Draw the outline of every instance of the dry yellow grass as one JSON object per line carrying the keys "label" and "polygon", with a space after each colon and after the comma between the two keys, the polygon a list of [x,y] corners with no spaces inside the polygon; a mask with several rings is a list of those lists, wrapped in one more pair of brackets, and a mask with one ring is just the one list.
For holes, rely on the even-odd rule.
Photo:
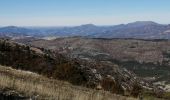
{"label": "dry yellow grass", "polygon": [[26,96],[31,97],[33,96],[37,98],[35,99],[56,100],[136,100],[133,98],[129,98],[112,94],[104,91],[100,91],[94,90],[89,89],[76,86],[74,86],[66,82],[50,79],[37,74],[25,71],[17,70],[13,69],[9,67],[0,66],[0,89],[3,89],[8,88],[16,91],[20,93],[24,93],[25,95]]}

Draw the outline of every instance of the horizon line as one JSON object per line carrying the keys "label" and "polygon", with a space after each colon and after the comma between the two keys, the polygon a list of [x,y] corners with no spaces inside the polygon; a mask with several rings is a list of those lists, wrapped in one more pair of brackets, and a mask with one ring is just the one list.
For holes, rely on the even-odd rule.
{"label": "horizon line", "polygon": [[163,25],[169,25],[170,23],[169,24],[165,23],[167,24],[163,23],[162,23],[155,21],[130,21],[130,22],[115,24],[100,24],[88,23],[84,24],[86,23],[71,25],[0,25],[0,27],[74,27],[78,26],[87,25],[102,26],[109,26],[122,25],[126,25],[131,23],[140,22],[152,22]]}

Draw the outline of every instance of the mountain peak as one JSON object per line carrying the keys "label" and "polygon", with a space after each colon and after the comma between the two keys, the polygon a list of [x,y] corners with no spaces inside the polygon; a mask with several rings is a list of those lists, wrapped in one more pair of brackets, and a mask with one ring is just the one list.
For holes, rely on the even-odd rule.
{"label": "mountain peak", "polygon": [[151,21],[137,21],[135,22],[126,24],[129,26],[139,26],[152,25],[160,25],[158,23]]}
{"label": "mountain peak", "polygon": [[153,21],[135,21],[134,24],[135,22],[138,23],[157,23]]}
{"label": "mountain peak", "polygon": [[8,26],[4,27],[1,28],[3,28],[14,29],[19,27],[16,26]]}
{"label": "mountain peak", "polygon": [[81,27],[97,27],[93,24],[83,24],[85,25],[81,25]]}

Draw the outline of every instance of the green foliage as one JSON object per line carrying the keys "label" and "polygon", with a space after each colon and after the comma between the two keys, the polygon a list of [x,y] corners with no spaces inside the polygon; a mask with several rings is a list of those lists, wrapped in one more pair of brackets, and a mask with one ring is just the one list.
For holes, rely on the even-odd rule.
{"label": "green foliage", "polygon": [[140,63],[134,60],[135,61],[123,61],[113,60],[111,61],[117,64],[122,67],[134,72],[136,74],[141,77],[159,77],[158,81],[159,80],[160,81],[165,80],[169,80],[169,76],[170,78],[169,73],[170,73],[169,66],[168,66],[165,64],[160,65],[158,62],[158,64],[148,63]]}

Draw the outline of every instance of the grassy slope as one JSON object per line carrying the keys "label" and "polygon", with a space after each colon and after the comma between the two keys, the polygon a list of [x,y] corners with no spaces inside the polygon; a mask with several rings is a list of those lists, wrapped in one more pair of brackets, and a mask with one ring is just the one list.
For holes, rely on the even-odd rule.
{"label": "grassy slope", "polygon": [[0,91],[6,89],[17,91],[19,93],[23,94],[24,96],[31,97],[33,96],[39,99],[45,98],[48,99],[67,100],[136,100],[132,98],[127,98],[125,97],[112,94],[108,93],[108,92],[93,90],[80,87],[74,86],[68,83],[61,81],[50,79],[37,74],[25,71],[17,70],[13,69],[9,67],[0,66]]}

